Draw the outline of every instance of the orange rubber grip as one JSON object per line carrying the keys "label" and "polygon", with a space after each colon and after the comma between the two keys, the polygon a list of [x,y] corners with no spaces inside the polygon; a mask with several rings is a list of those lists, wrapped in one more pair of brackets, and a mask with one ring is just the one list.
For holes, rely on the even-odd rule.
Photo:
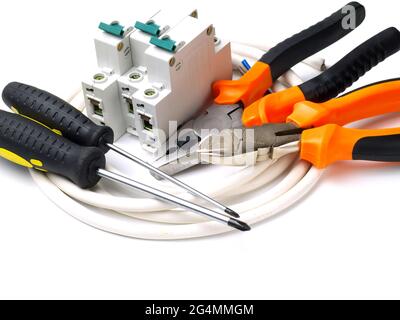
{"label": "orange rubber grip", "polygon": [[272,85],[273,82],[270,67],[267,63],[259,62],[255,63],[251,69],[238,80],[224,80],[216,81],[213,85],[213,92],[215,99],[215,103],[222,105],[233,104],[241,102],[245,107],[262,97]]}
{"label": "orange rubber grip", "polygon": [[259,126],[268,123],[273,123],[286,122],[286,118],[293,112],[293,108],[296,103],[306,100],[303,93],[298,86],[295,86],[282,91],[270,94],[260,99],[245,109],[242,116],[242,122],[244,126],[249,127]]}
{"label": "orange rubber grip", "polygon": [[324,168],[337,161],[344,160],[360,160],[381,161],[400,162],[400,128],[371,130],[345,128],[334,124],[330,124],[324,126],[306,130],[301,134],[300,151],[300,158],[309,162],[318,168]]}
{"label": "orange rubber grip", "polygon": [[375,84],[360,89],[338,98],[322,103],[315,103],[308,101],[301,102],[296,104],[292,114],[288,116],[287,121],[293,122],[298,126],[302,128],[318,127],[327,124],[333,124],[344,125],[359,120],[387,113],[400,111],[400,80],[394,80]]}

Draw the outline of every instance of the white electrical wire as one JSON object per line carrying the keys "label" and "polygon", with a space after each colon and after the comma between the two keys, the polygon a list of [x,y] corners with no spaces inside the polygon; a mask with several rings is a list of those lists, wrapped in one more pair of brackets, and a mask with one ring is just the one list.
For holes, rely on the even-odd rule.
{"label": "white electrical wire", "polygon": [[[32,177],[41,190],[60,208],[77,219],[96,228],[121,235],[135,238],[165,240],[197,238],[231,232],[232,228],[213,221],[208,221],[194,214],[173,208],[169,205],[159,201],[147,198],[141,198],[115,195],[101,182],[95,190],[82,190],[66,179],[52,174],[45,174],[34,170],[30,170]],[[217,199],[241,214],[241,219],[252,226],[284,210],[306,195],[320,178],[322,171],[315,168],[305,162],[298,160],[296,156],[290,155],[275,161],[265,161],[253,166],[242,168],[235,173],[209,185],[206,190],[200,190],[208,195]],[[233,44],[233,61],[234,69],[238,70],[244,67],[242,62],[244,58],[252,65],[262,54],[264,49],[240,44]],[[175,186],[163,181],[153,180],[152,186],[192,201],[196,199]],[[296,85],[301,79],[295,73],[291,72],[283,78],[291,85]],[[80,110],[84,109],[80,95],[75,94],[68,100]],[[316,69],[321,69],[324,63],[323,59],[313,58],[306,63]],[[281,90],[285,88],[284,83],[277,82],[272,89]],[[262,193],[271,182],[276,182],[275,186]],[[239,197],[247,197],[247,199],[239,203],[234,202]],[[279,182],[275,180],[284,176]],[[109,169],[117,172],[116,168]]]}

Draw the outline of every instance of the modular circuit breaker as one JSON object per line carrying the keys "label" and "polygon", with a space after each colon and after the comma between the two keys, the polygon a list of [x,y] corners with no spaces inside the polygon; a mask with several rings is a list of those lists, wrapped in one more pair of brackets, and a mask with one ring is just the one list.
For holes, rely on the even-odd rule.
{"label": "modular circuit breaker", "polygon": [[197,18],[197,10],[189,10],[183,13],[176,9],[158,12],[148,19],[137,21],[132,27],[124,28],[119,22],[101,23],[95,41],[98,71],[83,82],[83,89],[88,116],[96,123],[110,126],[115,131],[116,140],[126,133],[138,136],[143,147],[151,152],[159,151],[168,138],[176,132],[176,128],[192,118],[210,104],[212,82],[221,79],[231,79],[232,75],[231,50],[229,42],[216,38],[213,25]]}

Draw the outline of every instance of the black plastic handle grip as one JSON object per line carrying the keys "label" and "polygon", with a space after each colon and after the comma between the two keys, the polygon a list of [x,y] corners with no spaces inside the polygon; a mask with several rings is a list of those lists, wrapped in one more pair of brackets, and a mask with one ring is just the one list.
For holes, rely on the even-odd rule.
{"label": "black plastic handle grip", "polygon": [[15,108],[19,113],[35,120],[53,129],[59,130],[64,137],[80,145],[97,147],[101,148],[104,152],[108,151],[107,143],[113,143],[114,137],[114,133],[110,127],[97,125],[75,108],[65,101],[50,93],[32,86],[16,82],[11,82],[3,89],[2,97],[7,106]]}
{"label": "black plastic handle grip", "polygon": [[307,100],[315,102],[323,102],[335,97],[356,81],[368,71],[379,63],[400,50],[400,33],[396,28],[392,27],[381,32],[363,43],[344,57],[333,66],[318,76],[306,82],[299,86],[304,95]]}
{"label": "black plastic handle grip", "polygon": [[77,185],[82,188],[90,188],[96,185],[100,178],[97,174],[98,168],[105,168],[105,156],[101,149],[94,147],[82,147],[60,136],[43,126],[19,115],[0,110],[0,156],[23,166],[46,171],[60,175],[67,178]]}
{"label": "black plastic handle grip", "polygon": [[[348,34],[362,23],[365,17],[365,9],[359,2],[351,2],[322,21],[299,33],[285,40],[267,52],[260,60],[260,61],[269,65],[271,70],[272,79],[275,81],[283,74],[295,65],[310,56],[318,52],[332,44]],[[352,25],[345,25],[346,21],[351,18],[355,19]],[[354,14],[354,17],[350,15]]]}
{"label": "black plastic handle grip", "polygon": [[379,161],[384,162],[400,162],[400,134],[395,134],[393,135],[367,137],[360,139],[355,145],[353,151],[353,159],[356,160]]}

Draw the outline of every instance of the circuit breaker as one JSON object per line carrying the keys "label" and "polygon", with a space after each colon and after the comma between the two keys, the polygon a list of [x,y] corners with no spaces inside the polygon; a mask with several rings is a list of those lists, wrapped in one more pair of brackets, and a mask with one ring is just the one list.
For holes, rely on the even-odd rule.
{"label": "circuit breaker", "polygon": [[150,18],[136,21],[131,27],[124,27],[117,22],[101,23],[95,41],[98,70],[82,83],[88,115],[95,123],[108,125],[114,130],[116,139],[127,133],[138,137],[142,146],[150,152],[157,152],[170,136],[174,134],[177,128],[195,116],[211,104],[211,85],[215,80],[232,78],[231,48],[229,43],[216,37],[213,25],[197,18],[197,10],[188,10],[184,12],[175,10],[159,11]]}

